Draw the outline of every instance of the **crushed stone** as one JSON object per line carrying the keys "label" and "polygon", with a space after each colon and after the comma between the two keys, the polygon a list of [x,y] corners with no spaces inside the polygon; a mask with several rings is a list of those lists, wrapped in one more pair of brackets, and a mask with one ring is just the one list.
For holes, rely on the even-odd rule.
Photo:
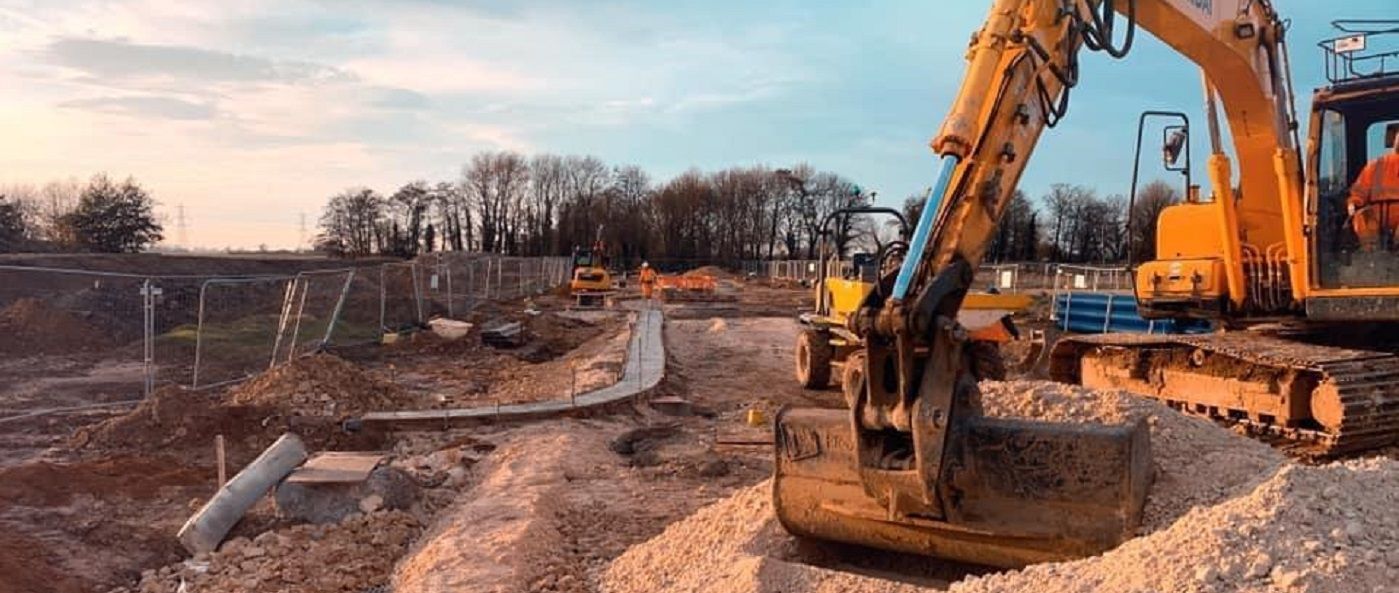
{"label": "crushed stone", "polygon": [[198,555],[183,562],[144,572],[139,583],[131,589],[116,589],[112,593],[208,593],[333,592],[358,593],[386,585],[395,562],[421,531],[421,524],[413,514],[401,511],[379,511],[366,514],[354,514],[335,525],[300,525],[263,533],[252,539],[238,538],[227,541],[215,553]]}
{"label": "crushed stone", "polygon": [[[1144,417],[1151,429],[1156,475],[1141,535],[1100,556],[1070,562],[1041,564],[1018,570],[968,576],[950,586],[951,591],[968,593],[1133,592],[1292,592],[1322,593],[1394,591],[1399,574],[1399,514],[1392,510],[1399,501],[1399,462],[1385,459],[1359,460],[1314,467],[1291,464],[1270,448],[1201,419],[1183,416],[1157,403],[1115,392],[1038,382],[983,383],[983,406],[989,415],[1065,421],[1130,422]],[[638,593],[643,591],[718,592],[839,591],[853,592],[934,590],[915,584],[804,564],[798,542],[778,524],[771,509],[771,483],[764,482],[705,508],[617,558],[600,576],[600,590],[610,593]]]}

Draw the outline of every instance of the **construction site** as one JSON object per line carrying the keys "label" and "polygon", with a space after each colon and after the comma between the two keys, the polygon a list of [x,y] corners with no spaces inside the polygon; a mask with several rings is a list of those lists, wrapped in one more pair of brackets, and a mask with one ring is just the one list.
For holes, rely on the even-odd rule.
{"label": "construction site", "polygon": [[[1289,18],[1267,0],[996,0],[965,50],[965,74],[932,141],[934,184],[895,209],[849,180],[805,165],[685,172],[654,186],[640,166],[608,166],[598,158],[494,151],[474,155],[455,182],[412,181],[388,197],[358,186],[329,198],[312,248],[157,252],[163,228],[140,184],[94,175],[67,212],[44,216],[40,195],[61,211],[61,183],[13,203],[0,191],[0,593],[505,593],[1086,592],[1141,593],[1399,593],[1399,134],[1399,20],[1334,20],[1334,38],[1314,40],[1325,80],[1294,88]],[[1140,33],[1161,41],[1151,50],[1198,66],[1203,112],[1136,111],[1134,164],[1125,198],[1054,183],[1044,222],[1018,187],[1041,136],[1065,117],[1083,54],[1126,59]],[[168,69],[145,84],[233,66],[230,85],[304,81],[303,107],[320,84],[374,92],[376,109],[428,109],[434,101],[402,89],[368,88],[354,71],[151,44],[136,52]],[[69,69],[82,70],[84,50],[112,54],[89,74],[127,74],[121,40],[53,43]],[[171,109],[170,100],[66,101],[67,109]],[[651,96],[569,115],[601,119],[654,104]],[[506,131],[460,125],[453,131],[517,146]],[[740,99],[707,93],[686,109],[763,99],[759,91]],[[1208,150],[1203,167],[1192,163],[1192,135]],[[463,110],[477,115],[512,111],[495,103]],[[181,119],[200,119],[200,106],[182,103]],[[500,74],[501,88],[536,88]],[[1143,153],[1161,160],[1143,173]],[[430,76],[459,77],[457,65]]]}
{"label": "construction site", "polygon": [[[1120,545],[1085,558],[1037,562],[1015,569],[791,535],[774,511],[774,420],[783,408],[846,409],[841,379],[805,388],[798,350],[818,308],[811,262],[747,274],[709,267],[661,277],[662,290],[645,300],[638,285],[616,287],[602,306],[579,308],[564,273],[517,276],[552,264],[470,257],[413,262],[404,278],[417,278],[425,319],[410,311],[373,340],[337,331],[267,366],[278,325],[327,326],[310,311],[276,313],[308,276],[286,273],[306,262],[233,262],[234,269],[277,287],[206,306],[194,330],[177,325],[155,335],[153,390],[145,397],[140,333],[129,344],[101,307],[124,299],[91,280],[59,286],[68,273],[6,267],[4,274],[29,274],[7,298],[0,323],[23,347],[7,354],[0,481],[0,572],[13,592],[534,591],[1386,591],[1399,575],[1399,518],[1392,511],[1399,489],[1393,448],[1318,457],[1217,420],[1188,416],[1164,404],[1118,389],[1093,389],[1048,381],[1048,342],[1067,332],[1062,307],[1073,292],[1031,279],[1030,268],[983,268],[977,283],[1007,287],[986,311],[1011,318],[1021,336],[998,343],[1007,375],[980,383],[980,406],[988,417],[1149,428],[1151,485],[1139,517]],[[263,345],[252,364],[230,343],[203,342],[200,367],[238,378],[201,387],[172,339],[184,332],[217,335],[266,329],[247,341]],[[343,320],[385,309],[390,320],[395,289],[414,302],[412,281],[391,289],[368,285],[363,306],[355,306],[358,279],[379,279],[376,264],[337,272]],[[1050,272],[1063,285],[1099,283],[1108,295],[1120,271],[1065,267]],[[154,257],[110,264],[151,274],[210,262]],[[232,492],[243,504],[214,528],[200,522]],[[174,317],[181,303],[157,301],[155,318]],[[487,290],[484,265],[508,270]]]}

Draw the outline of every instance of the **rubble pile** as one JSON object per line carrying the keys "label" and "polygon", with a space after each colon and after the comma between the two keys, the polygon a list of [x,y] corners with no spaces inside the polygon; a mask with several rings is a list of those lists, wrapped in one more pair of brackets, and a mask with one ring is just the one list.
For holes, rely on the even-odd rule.
{"label": "rubble pile", "polygon": [[367,411],[391,408],[399,397],[399,388],[391,383],[368,375],[355,365],[331,354],[320,354],[298,359],[276,368],[230,390],[227,401],[240,405],[259,405],[307,416],[338,417]]}
{"label": "rubble pile", "polygon": [[265,532],[252,539],[238,538],[227,541],[215,553],[198,555],[183,562],[144,572],[139,584],[130,589],[117,589],[113,593],[174,593],[335,592],[358,593],[386,585],[395,563],[421,531],[422,526],[414,514],[398,511],[379,511],[366,514],[356,514],[335,525],[299,525],[282,530]]}

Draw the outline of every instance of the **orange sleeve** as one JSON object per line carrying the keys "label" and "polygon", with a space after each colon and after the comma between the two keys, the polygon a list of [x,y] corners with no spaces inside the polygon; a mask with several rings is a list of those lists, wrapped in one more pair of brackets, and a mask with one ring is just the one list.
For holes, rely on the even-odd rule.
{"label": "orange sleeve", "polygon": [[1357,208],[1365,206],[1371,199],[1371,191],[1373,187],[1373,177],[1376,172],[1376,166],[1381,160],[1368,162],[1350,188],[1350,194],[1347,201],[1348,204]]}

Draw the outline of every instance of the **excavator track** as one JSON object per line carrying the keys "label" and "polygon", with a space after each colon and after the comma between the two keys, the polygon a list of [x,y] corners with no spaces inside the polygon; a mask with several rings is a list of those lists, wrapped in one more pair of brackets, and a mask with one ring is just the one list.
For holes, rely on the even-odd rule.
{"label": "excavator track", "polygon": [[1050,375],[1055,381],[1101,388],[1120,388],[1159,400],[1179,410],[1241,426],[1250,433],[1301,457],[1324,458],[1377,448],[1399,442],[1399,356],[1390,353],[1319,345],[1273,335],[1240,332],[1202,335],[1109,334],[1060,338],[1051,352]]}

